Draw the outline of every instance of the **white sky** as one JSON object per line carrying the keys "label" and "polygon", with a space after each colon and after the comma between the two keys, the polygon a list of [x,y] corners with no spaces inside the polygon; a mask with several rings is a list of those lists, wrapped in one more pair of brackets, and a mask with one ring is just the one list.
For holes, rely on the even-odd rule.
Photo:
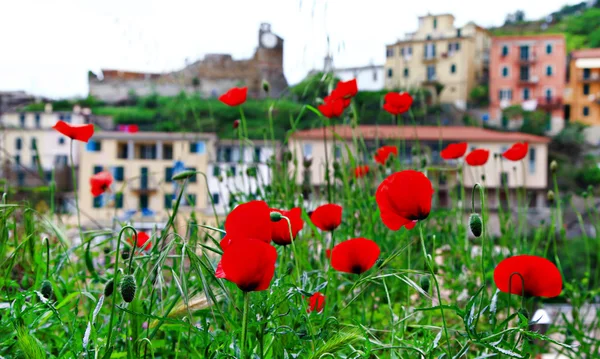
{"label": "white sky", "polygon": [[482,26],[501,25],[507,13],[523,8],[528,19],[536,19],[558,9],[566,3],[572,4],[580,1],[558,0],[531,1],[515,0],[490,1],[485,0],[169,0],[0,0],[0,90],[25,90],[30,93],[57,98],[87,95],[87,71],[108,68],[139,71],[160,72],[178,69],[184,66],[186,59],[193,61],[209,53],[230,53],[238,59],[251,57],[257,44],[258,30],[260,22],[271,22],[273,31],[285,39],[284,66],[288,81],[293,84],[301,80],[311,68],[322,68],[328,34],[331,40],[335,66],[342,67],[384,62],[385,46],[417,28],[417,16],[429,13],[454,13],[458,27],[471,20]]}

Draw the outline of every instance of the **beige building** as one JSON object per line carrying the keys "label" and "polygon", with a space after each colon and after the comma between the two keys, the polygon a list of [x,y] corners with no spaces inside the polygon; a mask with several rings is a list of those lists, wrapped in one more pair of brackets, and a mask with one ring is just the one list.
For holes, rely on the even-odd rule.
{"label": "beige building", "polygon": [[[328,129],[328,158],[330,162],[331,181],[334,181],[332,162],[347,159],[347,145],[355,159],[361,164],[375,165],[373,156],[378,147],[385,145],[397,145],[403,163],[409,167],[426,159],[428,166],[445,167],[446,171],[429,171],[428,176],[436,187],[437,200],[440,206],[452,206],[450,192],[459,185],[458,179],[462,177],[462,185],[468,190],[477,182],[482,182],[482,174],[486,174],[484,183],[488,191],[488,205],[492,208],[498,208],[498,201],[505,203],[516,203],[516,189],[525,186],[528,192],[529,206],[538,208],[545,207],[545,197],[548,184],[547,163],[549,138],[514,132],[500,132],[474,127],[446,127],[422,126],[412,127],[363,125],[353,129],[349,126],[337,126],[334,133],[347,141],[341,146],[338,141],[337,149],[334,148],[332,131]],[[298,168],[296,180],[300,184],[309,182],[313,187],[322,188],[326,183],[326,162],[322,128],[300,131],[292,135],[289,149],[296,158],[313,159],[310,168]],[[468,151],[477,148],[487,149],[491,152],[487,164],[481,167],[459,166],[456,161],[445,161],[440,156],[440,152],[448,143],[468,142]],[[502,153],[516,142],[529,142],[529,152],[523,161],[514,163],[494,155]],[[462,168],[462,176],[457,176],[458,172],[448,171],[449,167]],[[356,148],[354,140],[360,138],[364,141],[358,141],[360,150]],[[404,156],[400,147],[404,141]],[[412,154],[418,148],[421,154]],[[350,176],[352,169],[346,168]]]}
{"label": "beige building", "polygon": [[406,34],[405,38],[394,43],[386,46],[385,81],[385,88],[392,89],[428,88],[435,96],[435,87],[437,83],[444,86],[440,94],[440,102],[445,103],[451,103],[462,109],[466,108],[470,91],[478,84],[487,81],[490,43],[490,35],[487,30],[471,22],[461,27],[455,27],[454,22],[454,16],[447,14],[440,15],[429,15],[419,17],[419,25],[416,32]]}
{"label": "beige building", "polygon": [[[170,179],[179,168],[198,171],[207,174],[209,161],[214,155],[216,135],[207,133],[168,133],[146,132],[133,133],[104,131],[96,133],[84,151],[80,153],[79,188],[80,208],[82,215],[82,223],[85,227],[110,225],[115,217],[121,221],[130,221],[137,229],[151,229],[156,225],[160,228],[166,224],[173,202],[180,190],[179,184]],[[210,221],[212,211],[207,189],[207,184],[203,176],[199,174],[188,180],[185,190],[184,201],[179,209],[180,217],[186,217],[194,210],[200,221]],[[115,179],[110,191],[96,198],[91,196],[89,179],[92,175],[102,171],[110,171]]]}

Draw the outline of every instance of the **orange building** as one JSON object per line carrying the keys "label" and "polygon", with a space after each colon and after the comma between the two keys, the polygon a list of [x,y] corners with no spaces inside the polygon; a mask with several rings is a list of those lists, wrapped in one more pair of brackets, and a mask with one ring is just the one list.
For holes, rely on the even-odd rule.
{"label": "orange building", "polygon": [[569,72],[567,88],[565,99],[565,119],[573,121],[578,121],[588,125],[596,126],[600,125],[600,48],[592,49],[578,50],[571,53],[569,67]]}

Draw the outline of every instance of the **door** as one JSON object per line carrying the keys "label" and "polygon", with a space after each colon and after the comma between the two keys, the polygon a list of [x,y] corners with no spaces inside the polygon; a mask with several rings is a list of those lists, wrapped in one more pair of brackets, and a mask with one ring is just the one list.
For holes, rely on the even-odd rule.
{"label": "door", "polygon": [[147,189],[148,187],[148,169],[147,167],[143,167],[141,168],[140,179],[140,188],[143,189]]}
{"label": "door", "polygon": [[520,59],[523,60],[529,60],[529,46],[520,46]]}

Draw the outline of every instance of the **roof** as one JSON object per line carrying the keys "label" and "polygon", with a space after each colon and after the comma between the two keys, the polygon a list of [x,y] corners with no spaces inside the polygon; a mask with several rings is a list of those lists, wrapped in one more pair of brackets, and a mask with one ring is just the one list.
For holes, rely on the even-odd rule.
{"label": "roof", "polygon": [[135,80],[133,79],[141,80],[151,78],[157,78],[161,76],[161,74],[155,73],[149,73],[129,71],[125,71],[110,69],[101,69],[102,74],[104,79],[114,79]]}
{"label": "roof", "polygon": [[118,131],[99,131],[94,134],[93,139],[141,140],[155,141],[158,140],[170,140],[174,141],[185,140],[197,140],[201,139],[212,140],[216,139],[216,134],[212,133],[192,133],[170,132],[136,132],[134,133]]}
{"label": "roof", "polygon": [[[380,139],[396,139],[430,141],[437,141],[441,140],[451,142],[465,141],[470,142],[518,142],[541,143],[550,143],[550,138],[517,132],[504,132],[491,130],[478,127],[454,126],[441,127],[435,126],[415,126],[373,125],[365,125],[359,126],[354,129],[348,125],[335,127],[335,133],[340,137],[346,139],[352,139],[354,134],[367,140]],[[321,140],[323,137],[323,128],[316,128],[308,130],[300,131],[293,134],[291,138],[300,139],[308,139]],[[327,131],[328,138],[332,138],[332,129],[330,126]]]}
{"label": "roof", "polygon": [[600,58],[600,48],[594,48],[592,49],[586,49],[578,50],[571,52],[571,56],[573,59],[586,58]]}
{"label": "roof", "polygon": [[532,35],[508,35],[492,36],[492,42],[498,41],[515,40],[537,40],[554,39],[565,40],[565,36],[562,34],[536,34]]}

